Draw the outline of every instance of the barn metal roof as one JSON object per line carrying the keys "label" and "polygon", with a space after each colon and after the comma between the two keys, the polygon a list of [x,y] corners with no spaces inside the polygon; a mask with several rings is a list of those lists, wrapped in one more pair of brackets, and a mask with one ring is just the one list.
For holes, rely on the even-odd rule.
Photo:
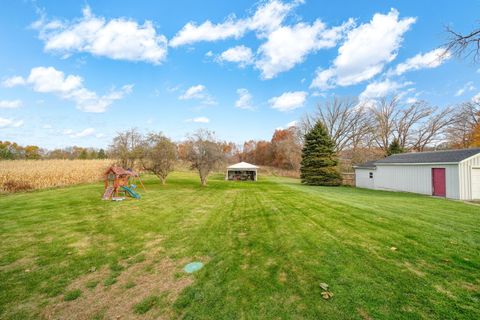
{"label": "barn metal roof", "polygon": [[449,150],[428,152],[406,153],[392,155],[383,159],[375,161],[375,164],[400,164],[433,163],[457,163],[462,161],[473,156],[480,154],[480,148],[473,148],[471,149]]}
{"label": "barn metal roof", "polygon": [[226,167],[229,169],[258,169],[259,167],[249,163],[243,162],[242,162]]}
{"label": "barn metal roof", "polygon": [[375,169],[376,167],[375,162],[377,161],[370,161],[366,162],[362,164],[354,166],[354,168],[367,169]]}

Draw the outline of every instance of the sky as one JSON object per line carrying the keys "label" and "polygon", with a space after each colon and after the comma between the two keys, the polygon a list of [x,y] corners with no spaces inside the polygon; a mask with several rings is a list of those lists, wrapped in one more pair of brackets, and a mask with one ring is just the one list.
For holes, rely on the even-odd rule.
{"label": "sky", "polygon": [[252,139],[270,139],[275,129],[286,128],[315,110],[318,104],[335,96],[359,97],[360,101],[372,101],[386,95],[398,95],[406,105],[422,99],[441,108],[472,99],[480,93],[480,66],[442,53],[441,47],[447,40],[445,25],[463,33],[473,29],[479,20],[480,0],[462,1],[462,6],[453,1],[319,1],[307,0],[233,1],[41,1],[25,1],[0,2],[0,140],[10,140],[24,145],[33,144],[50,149],[75,145],[100,148],[107,147],[117,132],[135,127],[143,132],[160,131],[178,142],[199,128],[213,130],[221,139],[239,143]]}

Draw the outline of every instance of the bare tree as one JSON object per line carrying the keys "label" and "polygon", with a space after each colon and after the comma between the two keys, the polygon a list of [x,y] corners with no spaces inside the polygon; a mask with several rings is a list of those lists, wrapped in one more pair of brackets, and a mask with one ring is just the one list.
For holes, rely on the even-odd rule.
{"label": "bare tree", "polygon": [[397,96],[390,99],[385,98],[381,99],[378,105],[372,111],[375,123],[374,127],[375,129],[374,139],[377,145],[386,152],[392,141],[397,140],[401,148],[405,150],[411,150],[422,151],[428,146],[435,142],[439,142],[445,139],[445,135],[448,128],[452,123],[453,112],[452,108],[439,109],[438,107],[434,107],[423,101],[417,102],[408,106],[401,105]]}
{"label": "bare tree", "polygon": [[371,108],[372,116],[374,120],[374,131],[373,140],[379,148],[380,148],[386,153],[391,142],[395,137],[394,133],[395,133],[396,120],[398,115],[399,101],[398,97],[395,96],[390,99],[386,98],[381,98],[377,105],[375,107]]}
{"label": "bare tree", "polygon": [[445,46],[445,54],[451,54],[461,58],[465,58],[472,57],[473,62],[477,63],[480,57],[480,28],[477,28],[465,34],[457,32],[453,30],[449,27],[447,27],[446,30],[449,36],[449,40]]}
{"label": "bare tree", "polygon": [[191,162],[192,168],[198,170],[202,186],[207,185],[207,178],[210,172],[214,170],[219,164],[223,163],[225,156],[222,143],[217,140],[213,132],[206,130],[199,130],[188,138],[186,145],[187,151],[187,159]]}
{"label": "bare tree", "polygon": [[355,148],[363,141],[371,130],[371,124],[368,118],[365,105],[354,98],[344,98],[334,97],[333,99],[317,105],[317,111],[315,115],[311,116],[306,116],[302,119],[301,128],[303,132],[308,132],[317,121],[321,121],[327,129],[330,136],[335,145],[336,152],[340,152],[348,148]]}
{"label": "bare tree", "polygon": [[[394,126],[394,137],[398,142],[402,149],[408,149],[412,142],[413,137],[416,131],[422,126],[422,122],[427,121],[434,111],[434,108],[430,107],[426,102],[422,101],[411,104],[404,108],[395,111]],[[436,134],[433,131],[432,134]]]}
{"label": "bare tree", "polygon": [[119,160],[122,167],[127,168],[133,168],[135,164],[136,160],[138,160],[142,153],[142,136],[135,127],[126,131],[117,133],[117,136],[113,139],[113,143],[110,147],[110,151],[113,156]]}
{"label": "bare tree", "polygon": [[144,140],[142,148],[142,155],[140,159],[143,169],[144,169],[156,175],[160,179],[162,184],[165,184],[168,174],[173,171],[175,163],[177,159],[177,147],[172,141],[161,133],[150,133]]}
{"label": "bare tree", "polygon": [[428,117],[427,121],[418,126],[413,135],[411,145],[411,149],[419,152],[424,151],[426,147],[435,143],[439,143],[445,140],[447,131],[450,125],[455,121],[453,115],[453,108],[448,107],[442,110],[435,109]]}

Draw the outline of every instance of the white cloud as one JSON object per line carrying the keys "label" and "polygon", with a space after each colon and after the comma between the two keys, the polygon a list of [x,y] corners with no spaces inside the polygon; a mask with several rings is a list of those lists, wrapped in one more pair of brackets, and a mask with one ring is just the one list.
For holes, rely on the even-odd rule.
{"label": "white cloud", "polygon": [[53,127],[49,124],[46,124],[41,127],[44,129],[50,129]]}
{"label": "white cloud", "polygon": [[204,98],[203,97],[206,87],[203,85],[194,85],[196,86],[192,86],[185,91],[179,98],[181,100],[198,99]]}
{"label": "white cloud", "polygon": [[13,109],[14,108],[18,108],[22,106],[22,101],[20,100],[0,100],[0,109],[3,108]]}
{"label": "white cloud", "polygon": [[338,55],[333,62],[333,66],[325,70],[318,70],[316,76],[311,85],[312,88],[327,89],[337,86],[346,86],[355,84],[370,79],[381,72],[385,64],[389,63],[396,58],[398,50],[403,40],[403,35],[415,21],[415,18],[410,17],[399,20],[399,12],[393,8],[388,14],[375,14],[370,22],[363,24],[348,32],[347,38],[338,50]]}
{"label": "white cloud", "polygon": [[165,60],[167,53],[167,40],[165,36],[157,33],[151,21],[146,21],[141,25],[133,20],[122,18],[108,20],[103,17],[98,17],[92,14],[88,5],[83,11],[83,17],[75,20],[63,22],[57,20],[46,21],[43,17],[34,23],[33,27],[39,31],[39,38],[45,42],[45,50],[59,53],[67,56],[76,52],[86,52],[98,56],[104,56],[116,60],[143,61],[158,64]]}
{"label": "white cloud", "polygon": [[406,103],[409,104],[413,104],[419,101],[418,100],[416,97],[409,97],[406,99]]}
{"label": "white cloud", "polygon": [[241,88],[236,91],[239,97],[235,103],[235,107],[242,109],[253,109],[252,100],[252,96],[247,89]]}
{"label": "white cloud", "polygon": [[220,55],[217,59],[217,61],[221,62],[225,61],[240,64],[238,65],[242,68],[247,65],[252,63],[254,59],[254,56],[251,49],[242,45],[240,45],[228,49],[220,54]]}
{"label": "white cloud", "polygon": [[479,93],[472,97],[472,101],[478,103],[480,103],[480,91]]}
{"label": "white cloud", "polygon": [[298,122],[299,121],[293,120],[295,121],[292,121],[286,124],[287,129],[288,128],[297,126]]}
{"label": "white cloud", "polygon": [[118,90],[112,90],[108,93],[102,96],[98,96],[97,93],[87,89],[83,85],[83,80],[80,76],[74,75],[67,75],[53,67],[34,67],[31,71],[27,79],[23,79],[23,82],[18,82],[18,84],[25,84],[31,85],[34,91],[42,93],[52,93],[57,95],[63,99],[73,101],[78,109],[85,112],[101,113],[106,111],[109,106],[115,101],[121,99],[132,91],[133,85],[124,85]]}
{"label": "white cloud", "polygon": [[75,133],[75,137],[85,137],[93,135],[95,133],[95,129],[93,128],[87,128],[81,131],[76,134]]}
{"label": "white cloud", "polygon": [[241,20],[236,20],[234,16],[230,16],[225,22],[218,24],[214,24],[208,20],[200,25],[196,25],[195,22],[188,22],[169,42],[169,46],[176,47],[202,41],[212,41],[223,40],[229,38],[240,38],[246,32],[246,24]]}
{"label": "white cloud", "polygon": [[199,100],[204,104],[210,105],[215,104],[216,104],[216,101],[207,93],[206,88],[204,85],[198,84],[200,85],[194,85],[189,88],[181,95],[179,97],[180,100],[190,100],[194,99]]}
{"label": "white cloud", "polygon": [[25,81],[21,76],[15,76],[5,80],[2,82],[2,86],[9,88],[20,85],[22,85],[26,82]]}
{"label": "white cloud", "polygon": [[24,123],[24,121],[22,120],[15,121],[15,120],[7,118],[4,118],[0,117],[0,127],[21,127]]}
{"label": "white cloud", "polygon": [[262,79],[270,79],[274,77],[279,73],[292,69],[295,65],[303,62],[308,54],[315,52],[321,49],[334,47],[344,34],[353,24],[353,19],[338,27],[328,29],[324,23],[317,19],[313,24],[299,23],[292,26],[283,26],[271,32],[268,36],[267,41],[260,46],[258,50],[260,57],[256,63],[256,67],[261,70]]}
{"label": "white cloud", "polygon": [[283,112],[290,111],[299,108],[303,106],[307,96],[307,93],[303,91],[297,91],[295,92],[286,92],[279,96],[272,98],[268,100],[272,108]]}
{"label": "white cloud", "polygon": [[405,82],[401,83],[387,79],[386,80],[373,82],[367,85],[366,89],[361,93],[359,97],[362,101],[384,97],[395,93],[399,90],[413,84],[412,82]]}
{"label": "white cloud", "polygon": [[75,131],[71,129],[67,129],[62,132],[64,133],[62,134],[67,135],[72,138],[80,138],[84,137],[93,136],[95,133],[95,129],[93,128],[86,128],[86,129],[76,132]]}
{"label": "white cloud", "polygon": [[208,123],[211,121],[206,117],[196,117],[198,118],[188,119],[187,118],[187,122],[202,123]]}
{"label": "white cloud", "polygon": [[476,89],[472,81],[469,81],[461,88],[456,91],[455,96],[460,96],[467,92],[474,91]]}
{"label": "white cloud", "polygon": [[14,127],[19,127],[23,126],[24,122],[23,120],[18,120],[20,121],[13,122],[12,125]]}
{"label": "white cloud", "polygon": [[449,52],[445,52],[445,49],[441,48],[438,48],[425,53],[424,54],[420,53],[402,63],[398,64],[393,72],[394,74],[399,75],[409,71],[430,68],[435,68],[441,65],[447,60],[451,58],[451,54]]}
{"label": "white cloud", "polygon": [[216,41],[231,38],[239,39],[248,31],[256,31],[258,36],[261,37],[273,30],[278,28],[286,17],[301,1],[294,1],[290,3],[286,3],[276,0],[271,0],[260,5],[252,16],[242,19],[238,19],[233,13],[222,23],[215,24],[208,20],[199,25],[194,22],[188,22],[169,42],[169,46],[176,47],[186,45],[190,45],[197,42],[204,41]]}
{"label": "white cloud", "polygon": [[[313,53],[321,49],[334,47],[344,34],[354,23],[352,19],[340,26],[328,29],[323,22],[317,19],[311,24],[302,22],[289,26],[283,25],[287,16],[292,13],[293,9],[304,1],[300,0],[287,3],[277,0],[264,1],[252,14],[242,20],[231,14],[223,23],[215,24],[208,20],[199,25],[192,22],[187,23],[174,37],[169,43],[173,47],[190,44],[201,41],[215,41],[230,38],[240,39],[247,32],[254,31],[258,39],[265,39],[257,52],[259,57],[254,66],[260,70],[263,79],[270,79],[281,73],[289,70],[299,63],[303,62],[308,54]],[[250,48],[241,45],[227,50],[220,55],[216,60],[234,62],[239,63],[241,68],[253,63],[255,58]]]}

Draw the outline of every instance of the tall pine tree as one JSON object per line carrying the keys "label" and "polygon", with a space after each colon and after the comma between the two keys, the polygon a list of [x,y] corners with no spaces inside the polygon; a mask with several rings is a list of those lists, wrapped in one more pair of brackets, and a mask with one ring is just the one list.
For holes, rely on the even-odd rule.
{"label": "tall pine tree", "polygon": [[301,182],[310,185],[336,186],[340,185],[342,181],[341,175],[337,168],[338,162],[337,156],[334,148],[334,144],[329,135],[324,125],[319,120],[315,125],[305,136],[305,143],[302,151],[301,172]]}
{"label": "tall pine tree", "polygon": [[405,151],[400,145],[399,140],[395,138],[391,143],[388,148],[387,152],[387,156],[389,156],[395,154],[404,153]]}

